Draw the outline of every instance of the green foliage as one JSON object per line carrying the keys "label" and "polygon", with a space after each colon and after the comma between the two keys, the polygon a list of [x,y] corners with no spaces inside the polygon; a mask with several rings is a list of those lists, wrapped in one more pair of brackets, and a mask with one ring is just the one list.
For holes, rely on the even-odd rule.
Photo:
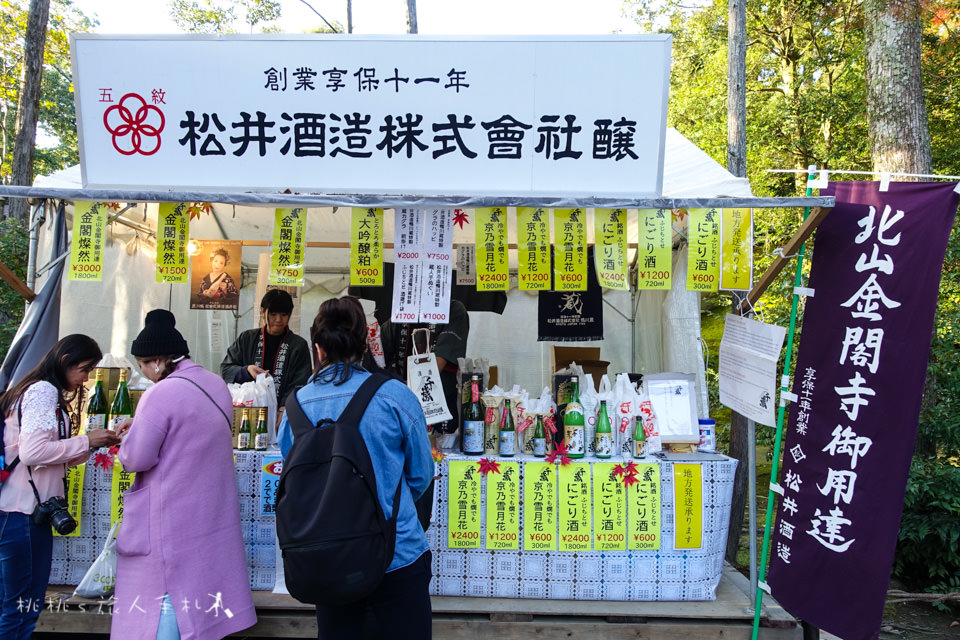
{"label": "green foliage", "polygon": [[[28,249],[28,235],[26,225],[18,219],[8,218],[0,222],[0,263],[4,264],[21,279],[25,279]],[[0,361],[5,356],[14,335],[22,319],[24,310],[24,299],[4,282],[0,282],[0,355]]]}
{"label": "green foliage", "polygon": [[893,573],[914,587],[927,588],[939,585],[943,588],[951,588],[960,572],[960,467],[957,463],[947,464],[940,461],[915,459],[911,469],[910,482],[908,483]]}
{"label": "green foliage", "polygon": [[251,34],[259,24],[262,32],[274,32],[278,30],[272,23],[281,17],[281,4],[276,0],[170,0],[170,15],[178,27],[189,33],[236,33],[234,26],[238,19],[238,10],[242,15],[242,19]]}

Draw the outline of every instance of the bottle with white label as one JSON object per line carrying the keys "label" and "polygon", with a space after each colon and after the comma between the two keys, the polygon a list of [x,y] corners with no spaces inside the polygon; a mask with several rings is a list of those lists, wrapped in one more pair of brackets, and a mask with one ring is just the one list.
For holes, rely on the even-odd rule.
{"label": "bottle with white label", "polygon": [[538,414],[536,416],[535,430],[533,437],[533,455],[536,457],[545,457],[547,452],[546,437],[542,415]]}
{"label": "bottle with white label", "polygon": [[103,370],[97,367],[95,375],[95,382],[87,407],[87,415],[85,427],[87,433],[97,429],[102,429],[106,427],[109,409],[103,383]]}
{"label": "bottle with white label", "polygon": [[266,415],[266,409],[261,407],[258,411],[258,417],[254,441],[254,449],[258,451],[266,451],[268,444],[268,435]]}
{"label": "bottle with white label", "polygon": [[585,419],[583,406],[579,403],[578,376],[572,376],[569,383],[571,391],[570,400],[566,406],[563,419],[564,434],[563,441],[567,449],[567,455],[571,458],[583,458],[585,451]]}
{"label": "bottle with white label", "polygon": [[126,368],[120,368],[118,387],[113,400],[110,410],[109,429],[116,431],[120,424],[127,418],[132,417],[133,413],[132,404],[126,381],[127,372]]}
{"label": "bottle with white label", "polygon": [[516,455],[516,434],[515,423],[512,414],[510,399],[505,399],[503,413],[500,426],[499,453],[500,456],[509,457]]}
{"label": "bottle with white label", "polygon": [[251,449],[251,428],[249,416],[249,409],[244,408],[242,411],[241,421],[237,437],[237,444],[236,448],[242,451]]}
{"label": "bottle with white label", "polygon": [[611,426],[610,420],[607,413],[606,400],[601,400],[597,421],[595,436],[595,445],[596,457],[601,459],[610,458],[613,452],[613,444]]}
{"label": "bottle with white label", "polygon": [[462,430],[461,449],[464,454],[471,455],[480,455],[484,453],[484,422],[483,411],[480,400],[480,380],[479,375],[472,375],[470,382],[470,400],[462,405]]}

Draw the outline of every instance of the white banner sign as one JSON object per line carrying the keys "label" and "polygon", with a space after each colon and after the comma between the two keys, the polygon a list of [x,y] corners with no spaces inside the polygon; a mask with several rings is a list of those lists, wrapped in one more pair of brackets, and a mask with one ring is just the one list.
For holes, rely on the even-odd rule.
{"label": "white banner sign", "polygon": [[477,37],[290,35],[181,35],[149,37],[71,34],[83,185],[89,188],[203,189],[394,194],[660,196],[672,36]]}

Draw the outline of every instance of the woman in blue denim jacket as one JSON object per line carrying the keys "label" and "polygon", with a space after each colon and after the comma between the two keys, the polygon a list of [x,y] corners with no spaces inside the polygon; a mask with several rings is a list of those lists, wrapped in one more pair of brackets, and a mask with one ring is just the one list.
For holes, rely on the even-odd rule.
{"label": "woman in blue denim jacket", "polygon": [[[398,515],[394,557],[378,590],[368,598],[352,604],[335,606],[317,605],[318,637],[326,639],[353,639],[359,637],[367,605],[371,607],[380,632],[377,637],[418,640],[431,638],[432,618],[429,590],[431,575],[431,558],[425,534],[418,520],[414,503],[429,485],[434,469],[424,416],[417,397],[399,380],[389,380],[378,389],[360,424],[360,431],[369,452],[376,476],[378,496],[385,514],[392,514],[394,490],[402,476],[404,483]],[[361,305],[354,296],[323,301],[311,328],[311,342],[319,365],[317,371],[296,394],[305,415],[314,423],[323,418],[337,418],[369,374],[359,363],[366,347],[366,318]],[[285,415],[278,429],[278,443],[285,458],[295,438]]]}

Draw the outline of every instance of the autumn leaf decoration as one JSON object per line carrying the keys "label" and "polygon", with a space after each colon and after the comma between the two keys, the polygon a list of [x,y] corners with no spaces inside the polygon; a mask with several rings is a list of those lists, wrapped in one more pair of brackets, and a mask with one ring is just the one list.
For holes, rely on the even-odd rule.
{"label": "autumn leaf decoration", "polygon": [[208,202],[193,202],[188,205],[186,210],[189,216],[189,220],[198,219],[200,218],[201,213],[209,215],[212,211],[212,204]]}
{"label": "autumn leaf decoration", "polygon": [[462,230],[464,225],[469,223],[468,215],[464,209],[455,209],[454,214],[453,223],[459,225]]}
{"label": "autumn leaf decoration", "polygon": [[568,456],[568,450],[566,446],[562,441],[555,446],[555,448],[546,456],[545,461],[548,463],[554,463],[559,462],[562,467],[570,464],[571,460]]}
{"label": "autumn leaf decoration", "polygon": [[115,458],[119,450],[119,445],[115,445],[107,449],[106,453],[99,451],[94,455],[94,466],[102,468],[104,470],[111,470],[113,467]]}
{"label": "autumn leaf decoration", "polygon": [[479,470],[482,475],[486,475],[491,472],[501,473],[499,466],[499,462],[490,459],[485,457],[479,461]]}
{"label": "autumn leaf decoration", "polygon": [[446,457],[444,453],[443,453],[435,447],[431,447],[431,453],[432,457],[435,463],[441,463]]}
{"label": "autumn leaf decoration", "polygon": [[612,476],[620,478],[625,486],[628,487],[638,482],[639,480],[638,476],[639,468],[637,463],[630,461],[626,465],[616,464],[612,472]]}

